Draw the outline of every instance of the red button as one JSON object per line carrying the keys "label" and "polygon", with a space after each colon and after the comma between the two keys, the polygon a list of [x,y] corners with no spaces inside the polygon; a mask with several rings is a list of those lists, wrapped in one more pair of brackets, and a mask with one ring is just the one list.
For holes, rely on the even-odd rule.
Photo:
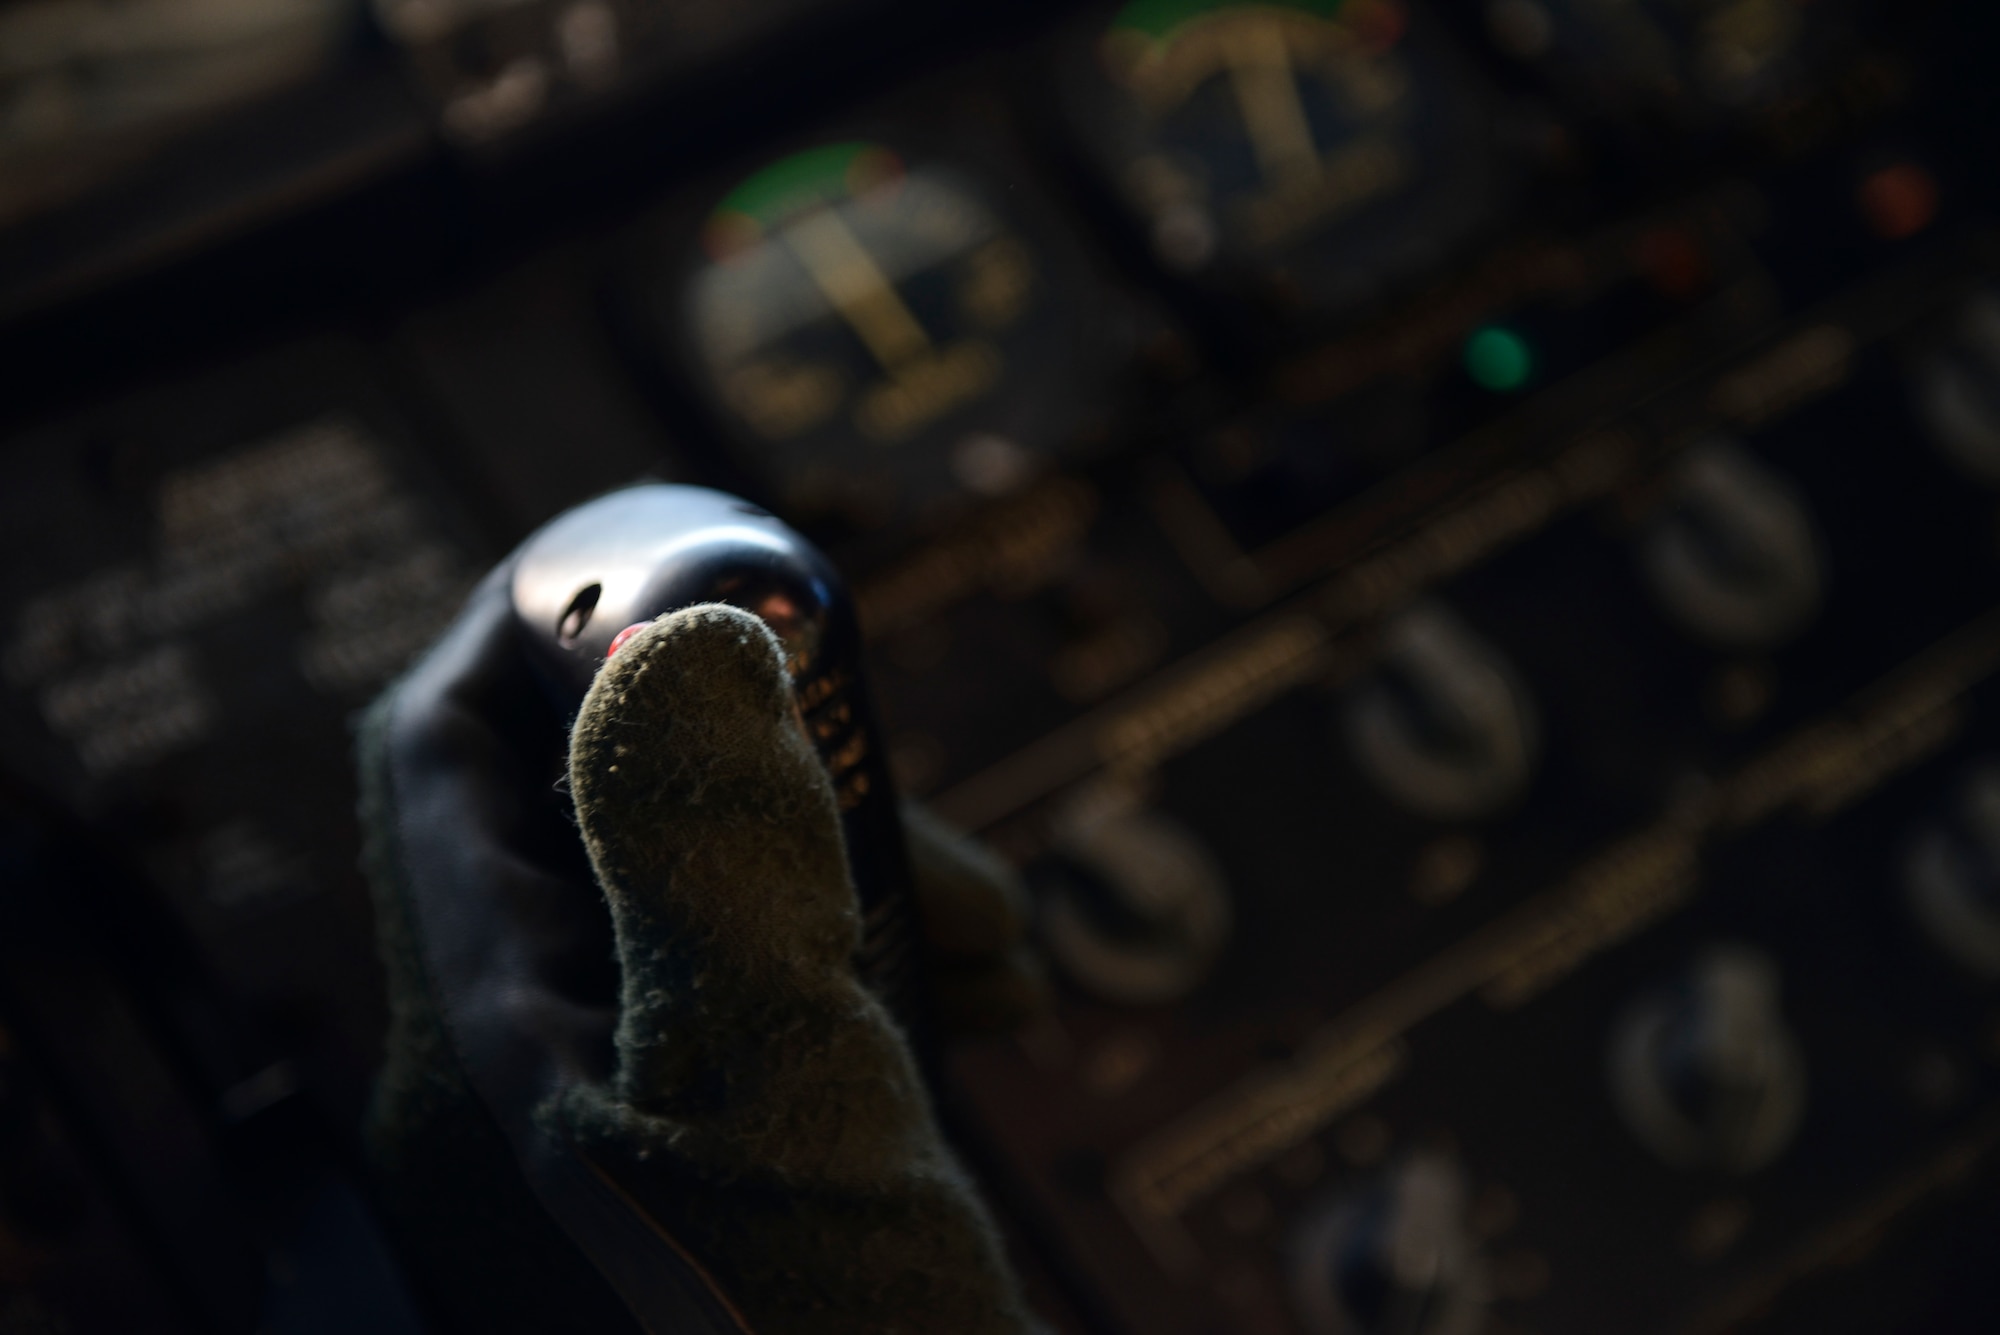
{"label": "red button", "polygon": [[606,653],[607,659],[615,655],[624,644],[639,632],[645,629],[653,623],[649,621],[631,625],[620,631],[612,640]]}
{"label": "red button", "polygon": [[1663,295],[1676,300],[1688,300],[1700,294],[1709,284],[1711,276],[1707,257],[1698,241],[1685,230],[1671,226],[1651,229],[1639,238],[1636,248],[1637,266],[1654,288]]}
{"label": "red button", "polygon": [[1923,231],[1936,217],[1940,204],[1938,187],[1931,175],[1920,166],[1904,162],[1878,170],[1864,180],[1858,193],[1859,207],[1871,230],[1884,239],[1901,240]]}

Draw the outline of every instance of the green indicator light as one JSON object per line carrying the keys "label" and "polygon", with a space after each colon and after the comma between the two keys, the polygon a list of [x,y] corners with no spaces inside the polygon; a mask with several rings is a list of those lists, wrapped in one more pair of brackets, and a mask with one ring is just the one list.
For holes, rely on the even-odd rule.
{"label": "green indicator light", "polygon": [[718,212],[737,213],[766,226],[780,222],[790,213],[801,211],[825,200],[842,198],[857,192],[854,178],[862,169],[876,166],[875,159],[887,159],[871,176],[897,171],[894,156],[878,146],[863,142],[844,142],[799,152],[762,170],[736,187],[717,207]]}
{"label": "green indicator light", "polygon": [[1131,30],[1156,41],[1165,40],[1186,23],[1215,11],[1275,8],[1296,10],[1330,19],[1345,6],[1347,0],[1264,0],[1263,4],[1245,3],[1241,0],[1133,0],[1119,12],[1113,23],[1114,28]]}
{"label": "green indicator light", "polygon": [[1513,392],[1527,384],[1534,371],[1534,357],[1526,341],[1514,331],[1501,327],[1488,327],[1473,334],[1464,346],[1464,364],[1472,380],[1484,389],[1498,393]]}
{"label": "green indicator light", "polygon": [[717,205],[704,230],[703,241],[712,258],[721,263],[754,246],[767,233],[785,224],[793,215],[804,213],[819,205],[857,196],[903,176],[903,166],[895,154],[882,146],[863,142],[842,142],[804,151],[775,163],[741,183]]}

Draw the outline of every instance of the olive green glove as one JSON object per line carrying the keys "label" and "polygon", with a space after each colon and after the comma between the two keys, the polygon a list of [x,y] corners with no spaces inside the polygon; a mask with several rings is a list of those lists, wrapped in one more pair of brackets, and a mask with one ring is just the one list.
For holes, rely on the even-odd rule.
{"label": "olive green glove", "polygon": [[568,772],[583,836],[615,922],[623,982],[614,1079],[573,1089],[562,1105],[562,1123],[593,1158],[703,1262],[759,1332],[1022,1332],[1027,1321],[983,1207],[940,1136],[908,1046],[887,1013],[851,969],[860,930],[831,784],[795,716],[780,646],[761,620],[738,609],[712,604],[669,615],[632,639],[597,677],[574,727]]}
{"label": "olive green glove", "polygon": [[[669,616],[630,641],[600,675],[575,725],[565,802],[560,761],[564,724],[527,667],[507,608],[504,567],[476,592],[460,622],[373,710],[362,735],[363,811],[394,1020],[370,1138],[384,1204],[441,1327],[491,1331],[1022,1332],[1032,1328],[982,1203],[941,1137],[903,1037],[849,969],[859,924],[829,783],[796,724],[776,642],[752,615],[715,605]],[[992,858],[913,810],[909,839],[941,1012],[988,1028],[1034,1012],[1042,992],[1019,947],[1024,919],[1017,886]]]}

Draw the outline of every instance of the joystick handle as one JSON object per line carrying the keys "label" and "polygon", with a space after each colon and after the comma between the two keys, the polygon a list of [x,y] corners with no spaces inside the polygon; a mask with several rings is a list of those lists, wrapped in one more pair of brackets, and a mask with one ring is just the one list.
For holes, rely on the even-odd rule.
{"label": "joystick handle", "polygon": [[802,721],[828,772],[839,806],[849,865],[863,919],[863,937],[856,963],[860,977],[914,1037],[925,1031],[916,977],[916,924],[910,877],[895,796],[863,681],[859,629],[845,585],[826,558],[802,536],[765,511],[726,493],[692,486],[651,484],[614,492],[563,514],[530,538],[517,557],[512,584],[513,609],[536,661],[564,709],[572,716],[622,631],[688,606],[715,601],[743,608],[762,618],[781,643]]}

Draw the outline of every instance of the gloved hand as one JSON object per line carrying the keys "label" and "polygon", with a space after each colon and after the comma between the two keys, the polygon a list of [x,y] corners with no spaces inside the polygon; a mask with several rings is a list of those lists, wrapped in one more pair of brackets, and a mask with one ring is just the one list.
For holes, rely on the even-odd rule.
{"label": "gloved hand", "polygon": [[[565,723],[528,666],[509,607],[505,566],[481,584],[455,627],[370,713],[362,735],[363,821],[393,1013],[388,1052],[369,1135],[384,1204],[417,1279],[449,1326],[472,1330],[1018,1333],[1031,1325],[985,1209],[942,1138],[903,1036],[850,970],[858,923],[830,784],[797,724],[777,642],[754,615],[714,604],[668,616],[628,642],[597,676],[565,753]],[[1035,1007],[1039,983],[1020,966],[1021,906],[997,862],[913,812],[910,851],[943,1014],[993,1024]]]}

